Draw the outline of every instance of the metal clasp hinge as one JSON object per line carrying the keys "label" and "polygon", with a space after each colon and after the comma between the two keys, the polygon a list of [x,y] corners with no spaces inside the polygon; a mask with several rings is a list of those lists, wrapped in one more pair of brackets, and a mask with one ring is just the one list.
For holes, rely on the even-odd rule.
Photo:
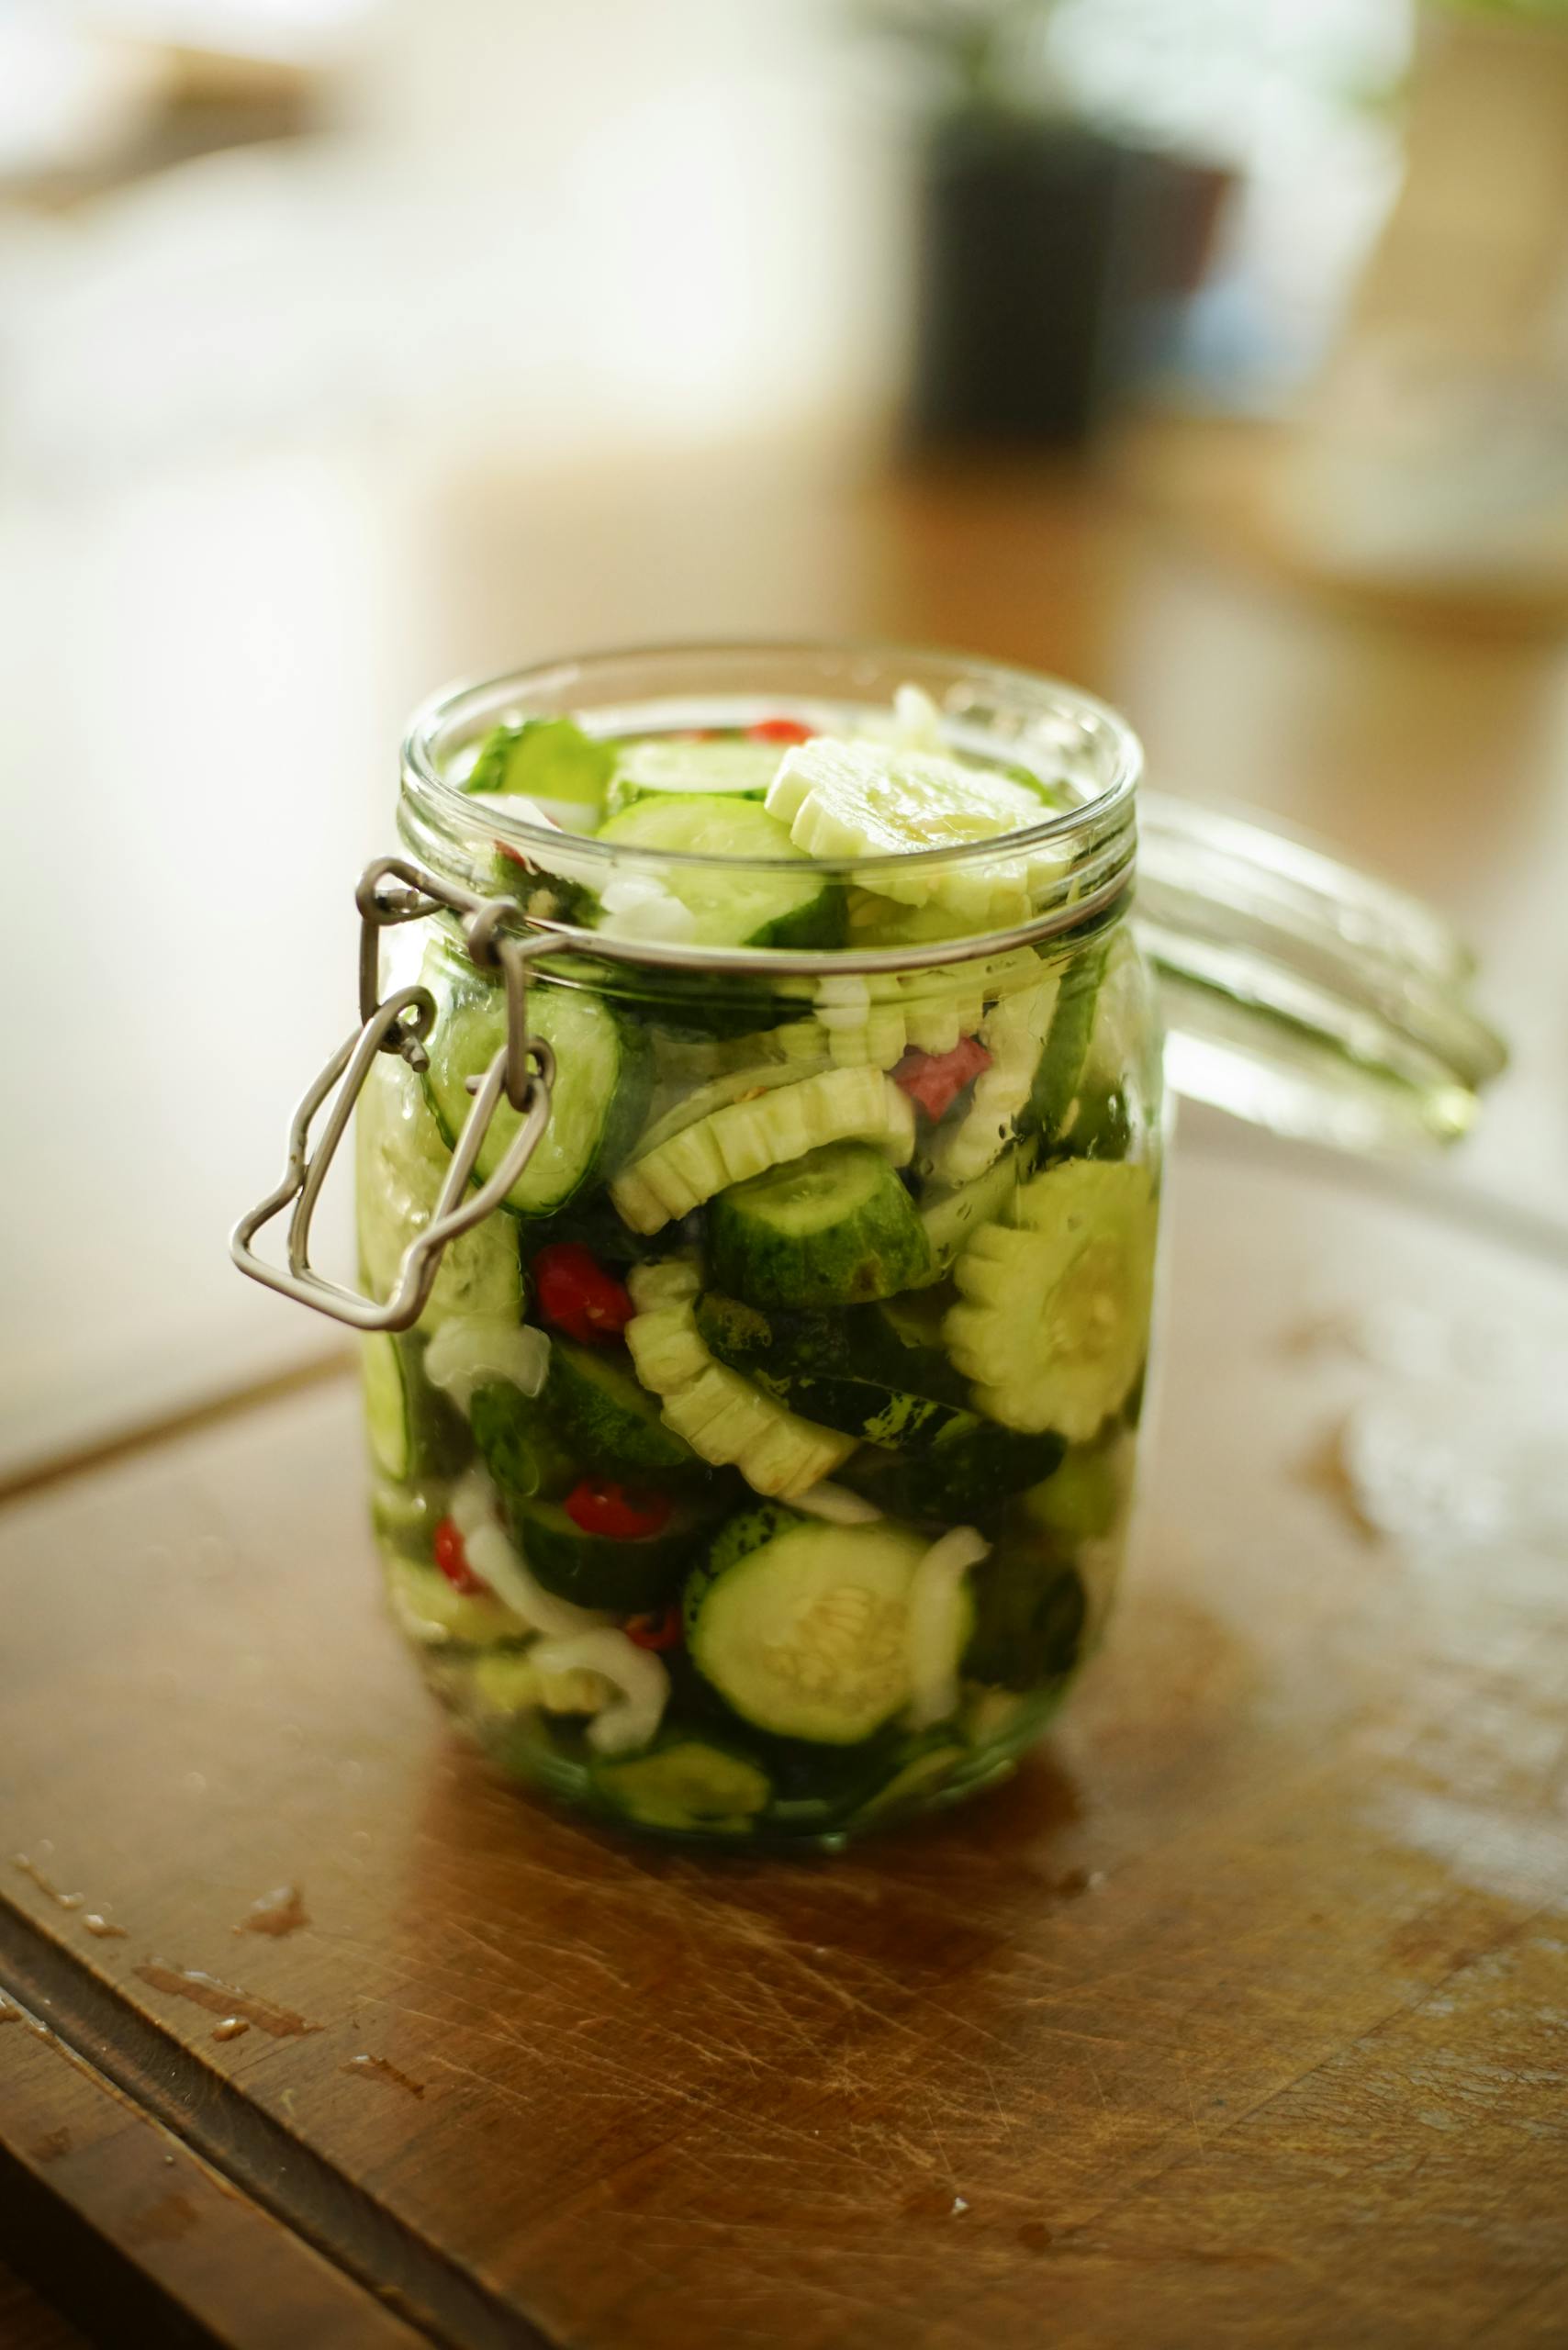
{"label": "metal clasp hinge", "polygon": [[[230,1257],[242,1272],[278,1292],[362,1331],[397,1331],[411,1327],[427,1303],[445,1247],[499,1206],[526,1166],[548,1123],[554,1058],[543,1038],[530,1038],[526,1016],[531,959],[552,944],[547,936],[519,937],[504,926],[524,921],[521,907],[510,897],[481,899],[405,860],[385,856],[365,867],[354,894],[361,919],[359,973],[360,1024],[321,1070],[295,1110],[284,1177],[273,1192],[240,1219],[230,1237]],[[308,1261],[310,1226],[317,1202],[366,1077],[379,1053],[398,1054],[418,1073],[429,1067],[425,1045],[437,1008],[430,990],[415,984],[378,1001],[378,946],[381,929],[428,916],[442,908],[460,915],[467,954],[479,970],[501,972],[506,992],[507,1036],[482,1076],[466,1080],[474,1100],[430,1220],[404,1251],[391,1293],[381,1302],[318,1274]],[[503,1094],[521,1121],[499,1164],[481,1185],[469,1191],[477,1157]],[[292,1203],[286,1267],[266,1262],[252,1246],[258,1234]],[[310,1126],[330,1097],[332,1102],[319,1140],[311,1150]]]}

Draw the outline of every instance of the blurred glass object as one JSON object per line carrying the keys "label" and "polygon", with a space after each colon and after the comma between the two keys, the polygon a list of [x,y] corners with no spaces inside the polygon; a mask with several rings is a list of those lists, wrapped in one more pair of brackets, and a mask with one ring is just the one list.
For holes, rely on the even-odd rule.
{"label": "blurred glass object", "polygon": [[1568,8],[1557,0],[1491,0],[1491,5],[1428,8],[1409,105],[1406,179],[1275,498],[1277,519],[1297,557],[1318,574],[1385,594],[1568,611]]}

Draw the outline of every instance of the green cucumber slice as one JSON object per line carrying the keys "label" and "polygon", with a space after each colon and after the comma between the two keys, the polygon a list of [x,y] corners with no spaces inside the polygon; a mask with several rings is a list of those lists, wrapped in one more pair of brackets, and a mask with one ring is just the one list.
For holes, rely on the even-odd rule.
{"label": "green cucumber slice", "polygon": [[652,1149],[644,1147],[610,1186],[617,1211],[635,1229],[650,1235],[711,1200],[719,1192],[838,1140],[873,1140],[894,1164],[906,1164],[913,1150],[914,1119],[912,1105],[901,1090],[876,1069],[851,1068],[830,1069],[775,1086],[751,1088],[756,1098],[741,1098],[683,1126]]}
{"label": "green cucumber slice", "polygon": [[584,1531],[555,1501],[508,1497],[512,1529],[532,1574],[547,1591],[583,1606],[620,1614],[644,1613],[665,1606],[678,1588],[705,1522],[690,1505],[678,1505],[657,1535],[622,1539]]}
{"label": "green cucumber slice", "polygon": [[571,1455],[559,1444],[540,1404],[508,1382],[498,1382],[478,1386],[469,1401],[469,1424],[473,1441],[487,1469],[508,1502],[540,1494],[550,1496],[567,1489],[580,1472]]}
{"label": "green cucumber slice", "polygon": [[395,1340],[385,1331],[367,1335],[362,1340],[362,1370],[366,1430],[375,1464],[388,1477],[398,1481],[409,1473],[413,1451],[402,1360]]}
{"label": "green cucumber slice", "polygon": [[1013,1224],[983,1225],[958,1260],[954,1277],[961,1294],[944,1327],[954,1364],[972,1381],[979,1408],[1006,1427],[1023,1431],[1055,1430],[1070,1442],[1088,1439],[1122,1406],[1141,1371],[1147,1351],[1153,1282],[1157,1209],[1148,1169],[1135,1163],[1064,1160],[1033,1179],[1013,1203]]}
{"label": "green cucumber slice", "polygon": [[1087,1613],[1083,1579],[1052,1544],[1018,1542],[999,1550],[971,1572],[970,1594],[974,1608],[974,1628],[963,1658],[963,1673],[969,1680],[1023,1693],[1071,1672],[1081,1653]]}
{"label": "green cucumber slice", "polygon": [[[643,1123],[652,1086],[652,1051],[644,1031],[595,994],[536,979],[527,992],[529,1029],[554,1051],[555,1077],[548,1122],[532,1156],[508,1194],[508,1206],[529,1217],[554,1214],[614,1169]],[[440,1006],[425,1081],[433,1111],[450,1144],[461,1131],[473,1106],[467,1079],[482,1077],[506,1039],[505,994],[443,955],[426,972]],[[497,1168],[516,1134],[520,1118],[504,1099],[497,1106],[476,1160],[476,1176],[483,1181]]]}
{"label": "green cucumber slice", "polygon": [[717,1467],[734,1466],[756,1492],[771,1495],[801,1495],[835,1471],[854,1449],[854,1439],[795,1416],[750,1381],[714,1360],[698,1330],[694,1308],[700,1285],[692,1268],[673,1260],[667,1264],[633,1269],[629,1283],[638,1312],[625,1333],[639,1380],[661,1400],[664,1423],[687,1440],[700,1458]]}
{"label": "green cucumber slice", "polygon": [[957,1295],[949,1283],[945,1282],[903,1292],[855,1312],[847,1317],[850,1359],[857,1376],[883,1379],[891,1386],[954,1406],[968,1407],[969,1386],[948,1360],[943,1342],[944,1317]]}
{"label": "green cucumber slice", "polygon": [[633,1760],[598,1762],[593,1771],[593,1786],[615,1811],[641,1825],[675,1832],[749,1834],[769,1802],[772,1790],[767,1775],[755,1762],[701,1739],[675,1737]]}
{"label": "green cucumber slice", "polygon": [[654,737],[630,743],[622,748],[609,795],[610,812],[615,815],[642,799],[657,796],[711,796],[762,801],[777,772],[782,754],[780,746],[742,739],[683,740],[673,737]]}
{"label": "green cucumber slice", "polygon": [[1070,1447],[1054,1473],[1022,1496],[1022,1507],[1031,1524],[1070,1546],[1102,1539],[1111,1533],[1122,1513],[1130,1491],[1131,1447],[1121,1435],[1111,1442]]}
{"label": "green cucumber slice", "polygon": [[[363,1277],[372,1293],[383,1299],[390,1293],[404,1250],[428,1223],[450,1168],[451,1152],[417,1076],[398,1058],[382,1054],[368,1071],[354,1116],[358,1242]],[[510,1218],[493,1214],[447,1245],[417,1329],[432,1334],[449,1320],[476,1315],[497,1320],[521,1321],[524,1300],[517,1227]]]}
{"label": "green cucumber slice", "polygon": [[928,1546],[917,1533],[884,1521],[856,1528],[828,1527],[779,1508],[764,1508],[730,1522],[713,1544],[707,1564],[688,1583],[685,1605],[689,1653],[698,1672],[736,1714],[765,1731],[829,1745],[855,1745],[889,1721],[910,1699],[909,1603],[915,1571]]}
{"label": "green cucumber slice", "polygon": [[553,1341],[550,1370],[543,1395],[543,1407],[562,1439],[594,1473],[627,1482],[706,1479],[712,1473],[681,1438],[664,1423],[658,1404],[618,1355],[558,1337]]}
{"label": "green cucumber slice", "polygon": [[767,1315],[745,1304],[710,1292],[697,1302],[698,1329],[715,1358],[749,1376],[757,1385],[808,1419],[884,1447],[928,1445],[955,1416],[953,1405],[858,1374],[850,1317]]}
{"label": "green cucumber slice", "polygon": [[618,766],[616,745],[589,736],[569,718],[560,717],[498,726],[487,735],[462,788],[467,793],[528,797],[569,803],[590,810],[597,820],[606,789]]}
{"label": "green cucumber slice", "polygon": [[791,844],[788,830],[756,802],[713,795],[666,795],[639,800],[602,824],[598,837],[634,848],[677,851],[698,856],[735,859],[734,869],[673,867],[660,875],[666,890],[689,910],[694,921],[691,944],[806,949],[831,948],[843,943],[844,891]]}
{"label": "green cucumber slice", "polygon": [[1025,1131],[1042,1134],[1048,1144],[1058,1135],[1076,1100],[1096,1019],[1096,1006],[1106,965],[1108,944],[1103,936],[1080,953],[1063,974],[1049,1030],[1039,1058],[1022,1124]]}
{"label": "green cucumber slice", "polygon": [[775,1167],[721,1192],[710,1207],[709,1258],[719,1285],[760,1306],[806,1307],[857,1303],[886,1296],[930,1277],[929,1245],[908,1192],[882,1152],[868,1143],[846,1140]]}
{"label": "green cucumber slice", "polygon": [[923,1807],[969,1758],[969,1750],[945,1733],[936,1733],[924,1749],[913,1753],[859,1809],[856,1816],[857,1825],[889,1822],[899,1815]]}
{"label": "green cucumber slice", "polygon": [[935,1272],[946,1272],[969,1245],[979,1229],[1004,1215],[1033,1164],[1033,1146],[1025,1144],[1005,1153],[984,1174],[953,1190],[924,1192],[920,1212]]}
{"label": "green cucumber slice", "polygon": [[1161,1084],[1159,1024],[1149,977],[1131,934],[1124,927],[1111,943],[1094,1003],[1089,1046],[1074,1098],[1061,1120],[1059,1139],[1076,1156],[1118,1160],[1133,1155],[1137,1142],[1158,1118]]}
{"label": "green cucumber slice", "polygon": [[1050,1476],[1062,1457],[1062,1439],[1052,1432],[1022,1434],[966,1414],[954,1416],[924,1451],[863,1452],[841,1473],[842,1480],[891,1515],[925,1520],[986,1526],[994,1522],[1010,1497]]}

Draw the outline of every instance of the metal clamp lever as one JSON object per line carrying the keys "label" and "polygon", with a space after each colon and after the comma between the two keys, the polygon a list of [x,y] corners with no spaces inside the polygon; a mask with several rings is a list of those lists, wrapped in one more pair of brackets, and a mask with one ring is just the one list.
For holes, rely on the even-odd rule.
{"label": "metal clamp lever", "polygon": [[[510,898],[480,899],[404,860],[382,857],[365,868],[355,893],[361,917],[360,1024],[323,1068],[296,1108],[284,1177],[273,1192],[240,1219],[230,1237],[230,1257],[241,1271],[276,1291],[362,1331],[398,1331],[412,1326],[427,1303],[445,1246],[500,1205],[536,1148],[549,1117],[555,1061],[547,1043],[528,1037],[526,1003],[530,959],[550,947],[548,936],[518,937],[503,925],[523,922],[522,909]],[[371,1067],[380,1052],[396,1053],[418,1072],[429,1066],[424,1043],[435,1018],[435,1001],[428,989],[416,984],[377,1002],[378,931],[433,913],[441,907],[460,915],[467,951],[477,969],[501,971],[506,992],[507,1036],[482,1076],[466,1080],[475,1098],[430,1220],[403,1252],[391,1293],[382,1302],[317,1274],[308,1260],[310,1224],[325,1179]],[[503,1093],[521,1120],[498,1167],[477,1189],[468,1190],[477,1158]],[[266,1262],[252,1246],[258,1234],[292,1203],[286,1267]],[[309,1128],[324,1104],[334,1095],[320,1138],[312,1151]]]}

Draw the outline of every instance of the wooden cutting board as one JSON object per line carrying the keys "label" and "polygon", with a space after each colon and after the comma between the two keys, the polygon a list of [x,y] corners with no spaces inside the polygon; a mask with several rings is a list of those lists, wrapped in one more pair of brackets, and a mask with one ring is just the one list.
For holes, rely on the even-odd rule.
{"label": "wooden cutting board", "polygon": [[1183,1153],[1170,1217],[1165,1373],[1137,1553],[1111,1641],[1047,1750],[1006,1788],[938,1824],[829,1860],[722,1859],[620,1844],[536,1807],[491,1779],[431,1708],[380,1610],[362,1516],[353,1393],[330,1377],[20,1497],[0,1514],[0,2227],[15,2257],[111,2341],[574,2345],[574,2350],[946,2350],[1270,2344],[1271,2350],[1558,2344],[1568,2338],[1568,1265],[1560,1248],[1381,1180],[1242,1144]]}

